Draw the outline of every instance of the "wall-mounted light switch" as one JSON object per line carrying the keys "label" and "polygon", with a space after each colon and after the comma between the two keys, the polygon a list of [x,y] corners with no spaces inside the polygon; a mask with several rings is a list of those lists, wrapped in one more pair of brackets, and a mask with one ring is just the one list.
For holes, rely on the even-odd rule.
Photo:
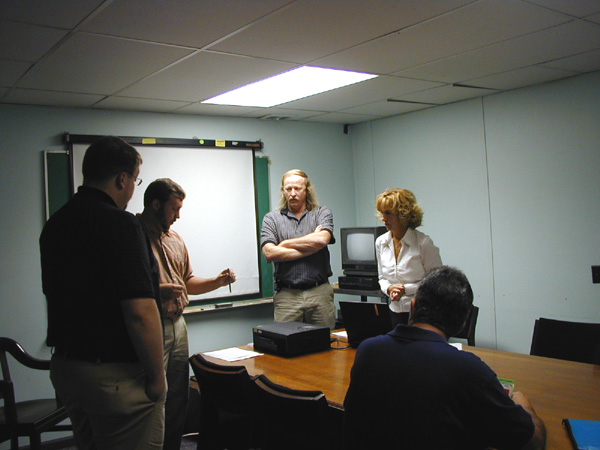
{"label": "wall-mounted light switch", "polygon": [[600,283],[600,266],[591,266],[592,274],[592,281],[595,285],[596,284]]}

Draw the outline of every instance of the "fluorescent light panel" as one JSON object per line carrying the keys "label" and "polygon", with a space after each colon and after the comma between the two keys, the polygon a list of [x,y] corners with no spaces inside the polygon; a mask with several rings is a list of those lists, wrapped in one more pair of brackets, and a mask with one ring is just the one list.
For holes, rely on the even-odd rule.
{"label": "fluorescent light panel", "polygon": [[256,107],[270,107],[356,83],[377,77],[377,75],[333,69],[304,66],[233,90],[206,100],[201,103]]}

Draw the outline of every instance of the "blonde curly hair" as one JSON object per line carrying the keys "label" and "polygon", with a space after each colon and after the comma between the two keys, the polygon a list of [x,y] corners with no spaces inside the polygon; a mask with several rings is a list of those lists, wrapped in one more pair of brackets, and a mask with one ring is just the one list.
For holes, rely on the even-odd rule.
{"label": "blonde curly hair", "polygon": [[406,189],[389,189],[378,195],[376,199],[377,218],[382,221],[384,211],[388,211],[392,213],[397,214],[400,220],[407,223],[408,227],[413,228],[419,227],[422,223],[423,211],[417,202],[414,194],[410,191]]}

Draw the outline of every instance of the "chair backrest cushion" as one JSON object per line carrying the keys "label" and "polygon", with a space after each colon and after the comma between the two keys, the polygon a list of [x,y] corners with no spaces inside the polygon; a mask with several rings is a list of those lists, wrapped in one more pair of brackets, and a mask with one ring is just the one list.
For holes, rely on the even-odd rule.
{"label": "chair backrest cushion", "polygon": [[319,449],[331,448],[332,442],[328,409],[328,403],[324,394],[319,391],[302,391],[275,384],[264,375],[259,375],[255,379],[263,417],[265,422],[266,448],[271,449],[275,448],[298,449],[304,448]]}
{"label": "chair backrest cushion", "polygon": [[255,397],[252,381],[245,367],[243,366],[228,366],[215,364],[207,360],[198,353],[190,358],[192,369],[196,377],[201,395],[220,409],[239,414],[247,414],[251,412],[253,408],[252,403]]}
{"label": "chair backrest cushion", "polygon": [[530,354],[533,355],[542,356],[579,362],[600,364],[600,324],[573,322],[542,318],[535,321]]}
{"label": "chair backrest cushion", "polygon": [[467,320],[462,330],[457,334],[453,337],[469,340],[469,345],[474,345],[475,339],[475,333],[477,322],[479,308],[473,304]]}

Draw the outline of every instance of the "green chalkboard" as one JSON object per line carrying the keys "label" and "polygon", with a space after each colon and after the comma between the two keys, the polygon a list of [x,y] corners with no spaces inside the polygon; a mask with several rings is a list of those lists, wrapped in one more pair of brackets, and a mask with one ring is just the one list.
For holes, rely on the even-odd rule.
{"label": "green chalkboard", "polygon": [[[258,218],[258,229],[260,234],[263,216],[269,212],[270,208],[269,194],[268,159],[263,157],[255,157],[254,161],[255,179],[257,200]],[[261,287],[264,298],[272,297],[274,293],[273,284],[273,264],[268,264],[262,252],[260,252],[261,282]]]}
{"label": "green chalkboard", "polygon": [[70,197],[70,163],[67,151],[44,151],[44,158],[45,185],[46,203],[46,220],[63,205]]}

